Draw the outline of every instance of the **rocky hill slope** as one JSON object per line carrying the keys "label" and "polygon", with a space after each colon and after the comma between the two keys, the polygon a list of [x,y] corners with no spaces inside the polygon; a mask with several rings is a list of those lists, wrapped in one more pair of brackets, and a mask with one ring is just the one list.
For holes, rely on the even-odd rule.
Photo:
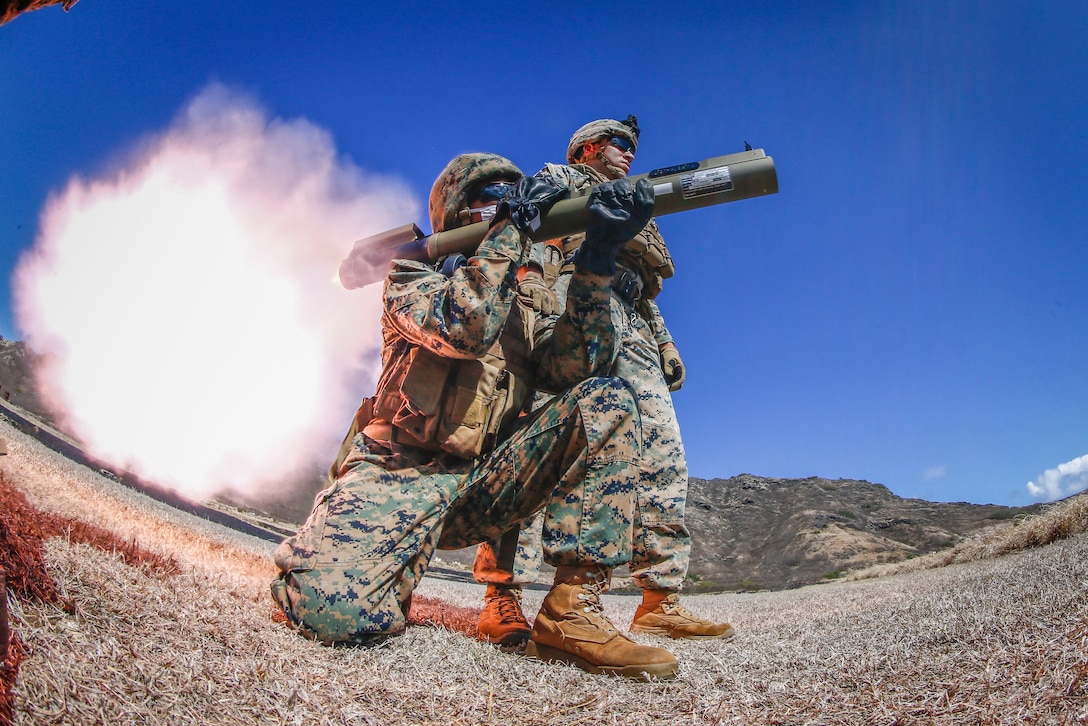
{"label": "rocky hill slope", "polygon": [[54,426],[53,417],[41,400],[34,384],[35,369],[41,364],[42,357],[30,350],[23,342],[10,340],[0,337],[0,398],[30,413],[39,419]]}
{"label": "rocky hill slope", "polygon": [[858,480],[798,479],[766,478],[744,474],[727,479],[690,479],[686,520],[694,538],[690,571],[693,586],[700,589],[782,589],[836,578],[845,571],[880,563],[893,562],[948,547],[964,537],[998,524],[1012,525],[1016,518],[1037,509],[1037,505],[1019,508],[963,503],[942,503],[897,497],[886,486]]}

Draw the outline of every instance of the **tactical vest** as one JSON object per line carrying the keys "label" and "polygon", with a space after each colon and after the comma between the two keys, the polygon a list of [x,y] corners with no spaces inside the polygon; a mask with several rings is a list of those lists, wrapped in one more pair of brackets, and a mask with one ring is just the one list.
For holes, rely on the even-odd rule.
{"label": "tactical vest", "polygon": [[[655,220],[651,219],[643,230],[625,245],[617,255],[617,262],[637,272],[642,280],[641,296],[646,299],[653,299],[661,292],[663,280],[673,276],[676,268]],[[570,186],[572,196],[588,194],[594,185],[608,180],[592,168],[581,164],[576,164],[569,167],[574,173],[564,173],[563,166],[548,164],[542,174],[557,179]],[[581,244],[585,237],[583,233],[548,242],[559,253],[544,256],[544,278],[551,287],[564,269],[564,262]]]}
{"label": "tactical vest", "polygon": [[408,445],[435,451],[442,450],[461,458],[470,459],[489,452],[507,436],[525,407],[532,382],[530,359],[535,312],[520,297],[513,307],[497,342],[479,359],[457,359],[440,356],[425,348],[405,342],[384,365],[373,401],[373,417],[363,432],[375,440]]}
{"label": "tactical vest", "polygon": [[675,267],[655,219],[651,218],[643,230],[625,245],[617,254],[617,263],[635,269],[641,276],[643,281],[642,298],[653,299],[661,292],[663,280],[673,276]]}

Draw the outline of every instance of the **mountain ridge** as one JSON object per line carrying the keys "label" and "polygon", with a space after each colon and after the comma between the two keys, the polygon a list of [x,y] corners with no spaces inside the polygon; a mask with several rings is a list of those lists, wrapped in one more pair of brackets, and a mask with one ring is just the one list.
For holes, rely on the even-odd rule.
{"label": "mountain ridge", "polygon": [[1018,518],[1038,510],[1041,505],[1019,507],[961,502],[948,503],[898,497],[884,485],[857,479],[829,479],[818,477],[799,479],[761,477],[746,473],[725,479],[690,478],[686,517],[693,541],[689,576],[697,589],[786,589],[836,578],[846,571],[896,561],[943,549],[990,526],[1014,525]]}

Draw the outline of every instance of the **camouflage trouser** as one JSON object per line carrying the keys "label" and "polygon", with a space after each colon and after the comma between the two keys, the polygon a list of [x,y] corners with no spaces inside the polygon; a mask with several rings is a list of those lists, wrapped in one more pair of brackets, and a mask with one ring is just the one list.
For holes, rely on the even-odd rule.
{"label": "camouflage trouser", "polygon": [[[685,524],[685,508],[688,480],[686,458],[670,393],[663,377],[658,350],[649,326],[631,305],[614,293],[611,302],[613,322],[620,335],[620,352],[609,373],[628,382],[636,393],[643,434],[643,456],[639,463],[640,473],[636,494],[637,507],[633,527],[631,574],[642,588],[680,589],[687,572],[690,555],[690,534]],[[500,584],[524,584],[536,582],[541,564],[540,523],[530,519],[519,529],[478,547],[474,570],[476,581]],[[561,302],[565,297],[565,285],[570,276],[562,276],[555,288]]]}
{"label": "camouflage trouser", "polygon": [[366,643],[403,632],[412,591],[423,574],[435,549],[458,549],[499,536],[543,507],[543,550],[550,564],[618,566],[630,560],[630,531],[641,439],[638,413],[630,387],[618,378],[595,378],[584,381],[527,417],[515,432],[491,454],[471,462],[406,447],[388,448],[358,433],[337,479],[316,498],[313,512],[298,532],[280,545],[274,556],[281,575],[272,584],[272,596],[302,633],[326,643]]}

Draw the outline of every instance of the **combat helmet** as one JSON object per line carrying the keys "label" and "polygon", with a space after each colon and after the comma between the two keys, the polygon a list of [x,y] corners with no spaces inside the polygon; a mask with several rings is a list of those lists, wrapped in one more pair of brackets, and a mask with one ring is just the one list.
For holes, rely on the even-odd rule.
{"label": "combat helmet", "polygon": [[581,163],[587,160],[582,157],[583,148],[586,143],[607,137],[618,136],[630,142],[633,150],[637,150],[638,140],[640,133],[636,115],[628,115],[627,119],[620,121],[612,119],[601,119],[590,122],[576,130],[568,143],[567,158],[567,164]]}
{"label": "combat helmet", "polygon": [[433,233],[460,227],[464,222],[461,213],[467,209],[471,192],[487,182],[502,179],[515,181],[524,175],[513,162],[503,157],[488,153],[470,153],[460,155],[452,159],[435,181],[429,197],[429,215]]}

